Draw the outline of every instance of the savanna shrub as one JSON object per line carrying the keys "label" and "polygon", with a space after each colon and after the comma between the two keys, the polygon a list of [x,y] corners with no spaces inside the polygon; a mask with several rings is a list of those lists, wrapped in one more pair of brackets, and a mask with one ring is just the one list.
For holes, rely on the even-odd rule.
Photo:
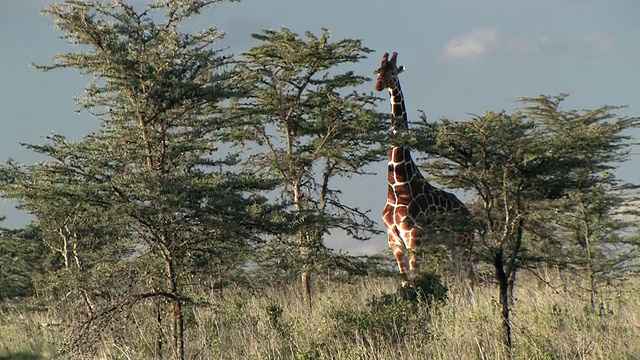
{"label": "savanna shrub", "polygon": [[443,282],[441,276],[431,271],[427,271],[419,274],[410,281],[410,285],[399,290],[401,296],[405,299],[412,302],[419,302],[423,303],[428,307],[436,305],[442,305],[446,303],[448,299],[448,288]]}
{"label": "savanna shrub", "polygon": [[288,338],[290,331],[290,326],[283,319],[283,314],[284,310],[278,303],[271,303],[267,304],[265,308],[267,316],[267,322],[270,328],[275,331],[283,338]]}
{"label": "savanna shrub", "polygon": [[370,340],[372,344],[378,344],[382,342],[398,342],[407,337],[423,340],[428,340],[429,336],[428,330],[429,308],[444,304],[447,300],[447,288],[442,282],[440,276],[433,273],[424,273],[414,279],[411,286],[402,288],[395,292],[373,296],[368,300],[364,308],[347,305],[332,311],[329,315],[335,324],[335,329],[345,341],[356,341],[360,339]]}

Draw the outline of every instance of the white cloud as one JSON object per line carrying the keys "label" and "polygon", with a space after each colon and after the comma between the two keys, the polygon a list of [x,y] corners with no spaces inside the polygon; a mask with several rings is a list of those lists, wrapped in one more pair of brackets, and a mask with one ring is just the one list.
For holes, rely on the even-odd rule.
{"label": "white cloud", "polygon": [[542,54],[549,50],[553,43],[552,37],[544,36],[539,38],[514,37],[506,40],[504,43],[500,44],[499,50],[500,49],[507,53],[511,53],[517,55],[527,55]]}
{"label": "white cloud", "polygon": [[588,45],[589,49],[598,53],[610,54],[618,51],[618,46],[615,40],[611,35],[603,33],[594,33],[585,37],[585,43]]}
{"label": "white cloud", "polygon": [[443,58],[465,60],[472,60],[483,56],[492,48],[499,44],[501,40],[497,29],[489,28],[476,28],[465,34],[454,37],[448,42],[443,51]]}
{"label": "white cloud", "polygon": [[464,34],[453,37],[446,45],[442,51],[441,56],[446,59],[461,60],[474,60],[488,55],[492,53],[501,53],[519,56],[537,54],[541,54],[547,51],[553,43],[552,37],[546,36],[537,38],[521,37],[515,37],[505,38],[496,28],[476,28]]}

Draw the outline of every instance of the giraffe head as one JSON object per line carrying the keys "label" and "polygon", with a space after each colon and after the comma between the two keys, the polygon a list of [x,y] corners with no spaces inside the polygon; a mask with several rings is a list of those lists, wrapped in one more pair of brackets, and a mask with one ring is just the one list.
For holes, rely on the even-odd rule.
{"label": "giraffe head", "polygon": [[405,70],[405,66],[396,66],[397,54],[398,53],[394,52],[389,60],[389,54],[385,52],[382,58],[381,65],[374,73],[377,74],[377,78],[375,88],[377,91],[381,91],[386,88],[390,88],[392,89],[397,85],[398,81],[398,75]]}

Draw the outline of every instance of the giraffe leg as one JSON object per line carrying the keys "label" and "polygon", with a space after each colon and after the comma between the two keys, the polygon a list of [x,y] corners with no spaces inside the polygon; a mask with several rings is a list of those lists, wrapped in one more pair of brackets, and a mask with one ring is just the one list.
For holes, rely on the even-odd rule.
{"label": "giraffe leg", "polygon": [[405,245],[401,238],[391,229],[388,232],[388,242],[391,249],[398,264],[399,269],[402,279],[402,286],[405,287],[408,285],[408,275],[407,271],[409,267],[407,263],[407,250]]}
{"label": "giraffe leg", "polygon": [[454,249],[455,253],[453,257],[455,270],[460,283],[465,287],[468,297],[473,304],[474,290],[476,280],[474,267],[475,263],[475,255],[471,248],[471,239],[473,238],[473,234],[465,233],[456,235]]}
{"label": "giraffe leg", "polygon": [[419,274],[419,262],[417,250],[418,250],[420,244],[417,237],[418,233],[418,229],[413,227],[409,232],[405,233],[405,243],[407,248],[409,263],[409,274],[410,278],[412,278]]}
{"label": "giraffe leg", "polygon": [[419,272],[419,265],[416,252],[416,249],[412,248],[408,249],[409,267],[409,274],[411,278],[415,277]]}
{"label": "giraffe leg", "polygon": [[475,256],[471,249],[464,248],[462,255],[462,264],[466,278],[467,290],[469,299],[473,304],[474,300],[474,290],[476,281],[474,265],[475,265]]}

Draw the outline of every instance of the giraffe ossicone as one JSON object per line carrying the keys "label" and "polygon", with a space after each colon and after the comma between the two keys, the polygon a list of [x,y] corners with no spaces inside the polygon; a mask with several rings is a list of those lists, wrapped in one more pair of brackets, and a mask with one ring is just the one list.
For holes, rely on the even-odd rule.
{"label": "giraffe ossicone", "polygon": [[[475,278],[474,266],[475,256],[472,250],[473,230],[462,227],[438,226],[442,215],[452,214],[463,221],[468,223],[470,217],[467,207],[453,194],[437,188],[429,183],[424,177],[413,160],[409,148],[401,145],[392,145],[389,150],[388,173],[388,188],[387,201],[381,214],[387,231],[389,245],[397,261],[400,272],[403,278],[403,286],[407,286],[411,278],[419,272],[419,262],[415,253],[421,244],[428,242],[441,243],[442,239],[449,246],[450,256],[454,271],[459,278],[466,280],[468,292],[472,295]],[[389,90],[392,118],[392,129],[395,134],[408,129],[407,113],[398,75],[405,70],[404,66],[396,66],[397,54],[394,52],[390,59],[388,52],[383,55],[380,68],[376,70],[377,78],[375,86],[376,91]]]}

